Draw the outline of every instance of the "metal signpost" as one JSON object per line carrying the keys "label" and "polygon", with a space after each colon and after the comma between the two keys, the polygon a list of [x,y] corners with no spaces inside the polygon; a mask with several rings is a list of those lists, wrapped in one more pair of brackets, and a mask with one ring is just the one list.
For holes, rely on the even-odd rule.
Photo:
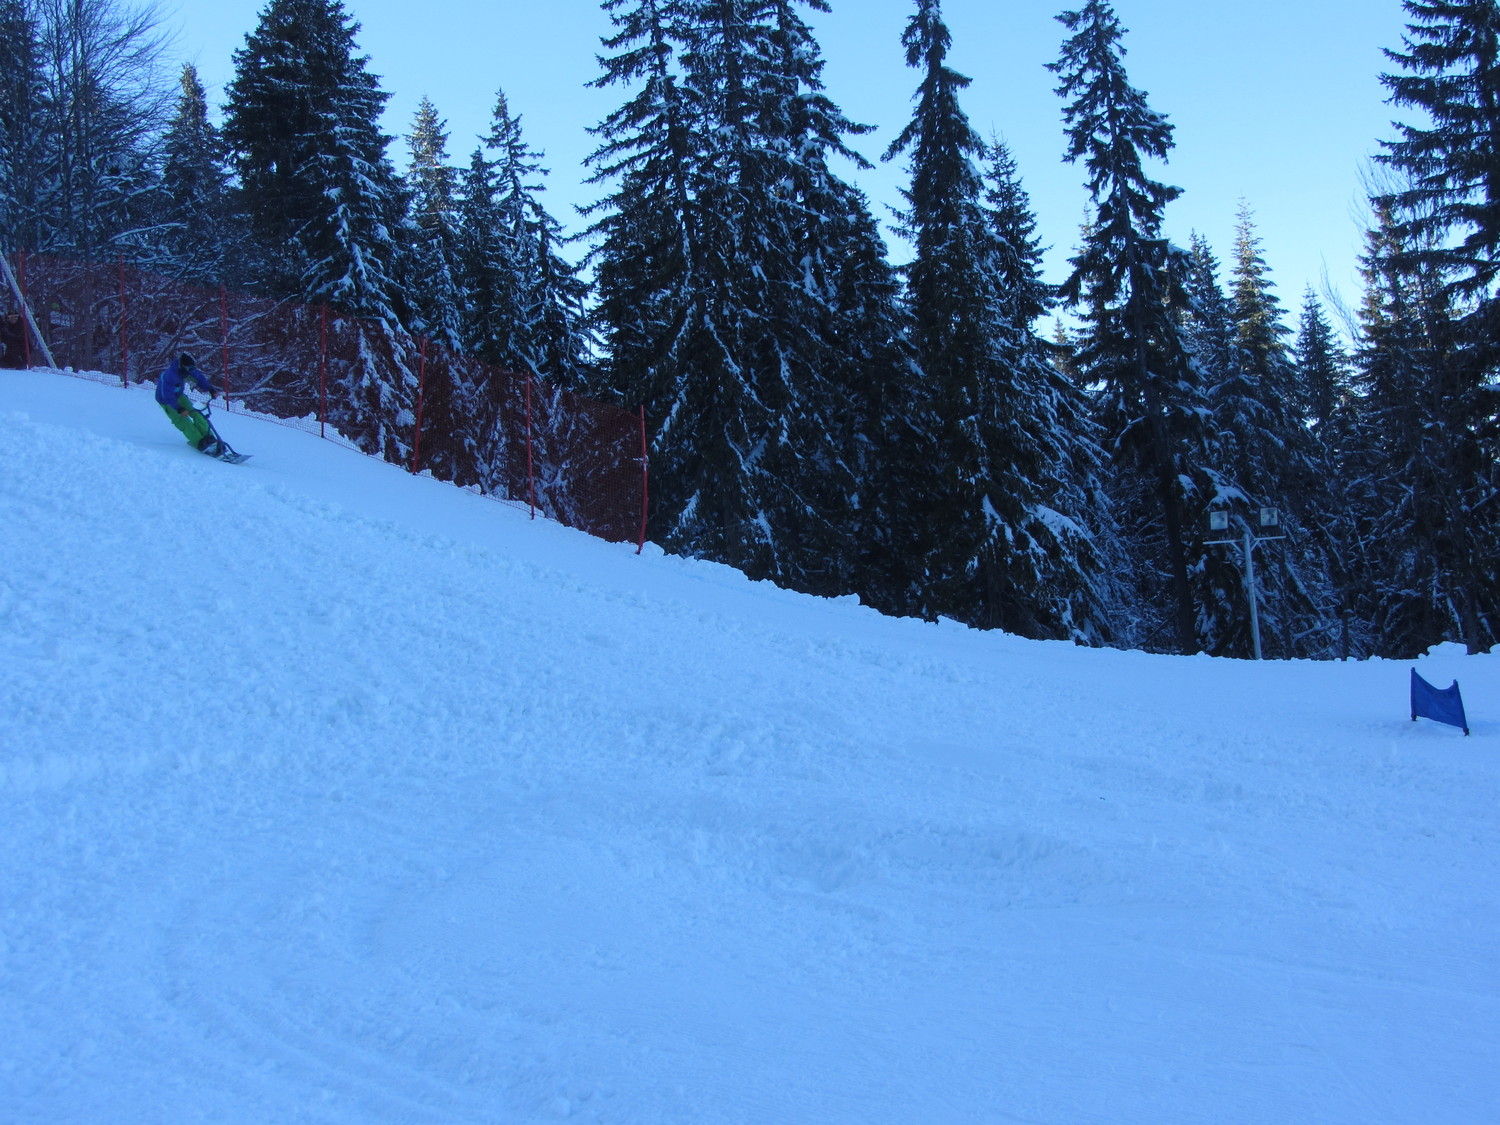
{"label": "metal signpost", "polygon": [[[1206,545],[1242,545],[1244,563],[1243,576],[1249,610],[1254,659],[1262,660],[1262,651],[1259,626],[1258,599],[1253,550],[1257,544],[1286,538],[1285,534],[1263,534],[1269,531],[1279,531],[1281,526],[1279,509],[1262,507],[1258,509],[1259,534],[1252,531],[1247,520],[1242,539],[1220,539],[1207,541]],[[1230,528],[1230,512],[1221,510],[1209,513],[1209,532],[1229,533]]]}

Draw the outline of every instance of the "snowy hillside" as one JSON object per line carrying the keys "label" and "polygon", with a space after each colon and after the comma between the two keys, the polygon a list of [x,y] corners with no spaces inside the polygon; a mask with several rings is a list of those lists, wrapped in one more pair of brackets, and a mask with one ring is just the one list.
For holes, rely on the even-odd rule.
{"label": "snowy hillside", "polygon": [[1256,664],[1084,650],[905,620],[752,584],[726,569],[602,543],[272,423],[224,415],[220,428],[254,460],[228,467],[189,451],[143,389],[127,391],[52,374],[2,371],[0,386],[0,1121],[33,1123],[615,1123],[621,1125],[979,1125],[983,1123],[1478,1125],[1500,1121],[1500,827],[1500,656],[1433,655],[1418,663],[1435,684],[1461,681],[1474,735],[1405,717],[1408,663]]}

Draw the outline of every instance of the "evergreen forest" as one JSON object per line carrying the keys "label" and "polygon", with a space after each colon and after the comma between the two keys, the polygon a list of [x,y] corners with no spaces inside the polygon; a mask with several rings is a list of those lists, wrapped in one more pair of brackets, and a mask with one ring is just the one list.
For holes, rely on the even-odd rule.
{"label": "evergreen forest", "polygon": [[[856,144],[869,129],[847,118],[824,85],[822,52],[807,18],[830,0],[601,0],[611,22],[593,85],[616,95],[614,112],[591,126],[593,202],[574,238],[542,202],[546,173],[515,106],[497,92],[489,132],[471,153],[452,153],[441,109],[424,100],[405,134],[405,168],[381,122],[388,98],[359,48],[356,15],[339,0],[268,0],[234,58],[234,78],[215,107],[192,65],[162,85],[165,41],[154,15],[126,0],[0,0],[0,250],[114,261],[286,301],[323,302],[512,370],[646,413],[651,445],[650,537],[665,548],[818,596],[854,595],[884,613],[955,621],[1031,637],[1163,652],[1283,658],[1410,657],[1443,640],[1487,652],[1500,632],[1500,0],[1405,0],[1406,34],[1386,51],[1389,104],[1410,115],[1382,144],[1362,267],[1364,294],[1349,331],[1310,288],[1293,310],[1281,303],[1248,207],[1225,262],[1200,237],[1178,246],[1162,233],[1178,189],[1153,177],[1174,148],[1174,125],[1129,78],[1125,29],[1110,0],[1086,0],[1059,14],[1054,79],[1061,153],[1087,188],[1090,208],[1060,284],[1045,282],[1036,218],[1015,155],[971,126],[940,0],[914,0],[899,44],[913,92],[911,117],[883,156],[906,170],[902,205],[891,226],[912,252],[896,265],[872,202],[848,176],[867,165]],[[1254,551],[1260,627],[1252,637],[1243,573],[1248,541],[1276,537]]]}

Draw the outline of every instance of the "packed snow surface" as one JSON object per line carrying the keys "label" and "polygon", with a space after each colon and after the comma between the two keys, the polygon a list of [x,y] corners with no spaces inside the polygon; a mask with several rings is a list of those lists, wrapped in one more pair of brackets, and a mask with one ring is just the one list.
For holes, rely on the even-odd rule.
{"label": "packed snow surface", "polygon": [[1500,831],[1500,658],[1439,649],[1416,664],[1434,684],[1460,680],[1474,735],[1406,716],[1409,662],[1261,663],[1095,651],[877,615],[851,601],[799,597],[715,566],[604,543],[285,427],[219,411],[225,437],[255,459],[230,467],[189,450],[142,387],[127,391],[52,373],[1,371],[0,389],[0,1121],[47,1123],[617,1123],[621,1125],[980,1125],[984,1123],[1490,1125],[1500,1120]]}

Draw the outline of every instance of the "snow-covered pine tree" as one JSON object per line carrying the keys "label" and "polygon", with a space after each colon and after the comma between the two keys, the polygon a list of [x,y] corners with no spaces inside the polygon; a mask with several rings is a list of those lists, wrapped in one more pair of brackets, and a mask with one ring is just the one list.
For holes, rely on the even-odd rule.
{"label": "snow-covered pine tree", "polygon": [[1318,470],[1314,441],[1300,406],[1305,396],[1286,342],[1291,337],[1248,205],[1242,201],[1237,226],[1233,280],[1233,305],[1237,335],[1249,379],[1242,385],[1256,398],[1219,417],[1220,447],[1233,452],[1220,471],[1239,482],[1255,504],[1279,509],[1286,540],[1268,547],[1257,574],[1263,591],[1262,624],[1266,650],[1287,657],[1332,655],[1336,650],[1338,597],[1330,577],[1330,557],[1336,548],[1327,533],[1330,517],[1327,481]]}
{"label": "snow-covered pine tree", "polygon": [[[1244,464],[1244,449],[1236,426],[1246,427],[1245,442],[1255,444],[1254,433],[1263,428],[1260,389],[1243,348],[1232,302],[1227,298],[1219,280],[1220,263],[1205,238],[1196,233],[1192,237],[1187,270],[1183,280],[1185,303],[1179,312],[1183,342],[1191,359],[1205,408],[1212,413],[1215,434],[1208,451],[1221,483],[1214,507],[1235,511],[1241,520],[1252,519],[1255,497],[1239,483]],[[1218,546],[1205,551],[1195,559],[1190,571],[1197,612],[1199,640],[1206,652],[1219,655],[1247,656],[1252,650],[1239,551]]]}
{"label": "snow-covered pine tree", "polygon": [[985,199],[994,247],[1000,332],[996,341],[1000,382],[992,388],[990,435],[991,471],[1000,475],[1001,489],[1010,489],[1018,464],[1035,464],[1038,476],[1030,483],[1042,500],[1039,505],[1017,513],[1025,538],[1007,540],[1010,551],[1029,541],[1036,584],[1027,594],[1033,618],[1044,625],[1044,635],[1070,638],[1083,643],[1100,644],[1112,638],[1117,600],[1108,565],[1120,556],[1104,475],[1105,458],[1089,400],[1057,364],[1058,350],[1039,335],[1035,323],[1056,306],[1056,290],[1041,279],[1042,250],[1031,205],[1008,146],[994,140],[985,174]]}
{"label": "snow-covered pine tree", "polygon": [[958,100],[969,81],[946,64],[951,38],[938,0],[919,0],[902,36],[908,64],[922,72],[913,119],[888,149],[887,159],[907,152],[911,179],[902,224],[916,251],[907,273],[914,345],[927,390],[924,415],[933,452],[925,547],[926,612],[1035,637],[1099,640],[1108,635],[1087,523],[1106,517],[1093,477],[1077,480],[1072,473],[1093,459],[1081,448],[1086,435],[1066,427],[1083,421],[1082,405],[1049,360],[1050,349],[1032,327],[1051,305],[1052,293],[1042,282],[1033,216],[1013,159],[1002,145],[991,151],[974,131]]}
{"label": "snow-covered pine tree", "polygon": [[[988,383],[994,379],[996,279],[993,238],[983,204],[984,187],[979,166],[986,148],[959,103],[959,94],[971,81],[945,63],[952,40],[937,0],[919,0],[901,36],[908,66],[921,71],[913,117],[884,153],[887,161],[906,153],[909,179],[899,228],[915,250],[904,272],[915,356],[923,375],[913,423],[925,437],[928,472],[922,507],[925,518],[911,550],[921,561],[923,613],[930,617],[945,615],[994,627],[1016,612],[1004,602],[1008,578],[999,546],[1009,528],[988,494],[1005,488],[1005,482],[991,480],[982,425]],[[1037,501],[1034,495],[1016,496],[1023,508]]]}
{"label": "snow-covered pine tree", "polygon": [[1284,314],[1261,249],[1262,242],[1256,230],[1252,211],[1247,201],[1241,200],[1237,218],[1232,279],[1232,304],[1238,339],[1248,371],[1258,385],[1267,410],[1295,410],[1297,398],[1293,371],[1287,349],[1287,340],[1292,331],[1284,324]]}
{"label": "snow-covered pine tree", "polygon": [[1299,390],[1298,407],[1308,428],[1322,445],[1337,448],[1336,440],[1322,436],[1345,414],[1352,387],[1348,353],[1337,334],[1318,295],[1309,284],[1304,292],[1293,356],[1297,386]]}
{"label": "snow-covered pine tree", "polygon": [[[760,25],[747,40],[746,91],[749,129],[739,138],[737,197],[753,203],[737,235],[742,250],[732,285],[745,314],[739,328],[742,348],[766,406],[779,399],[763,464],[765,512],[779,544],[771,577],[792,587],[830,595],[863,588],[861,535],[872,530],[871,519],[900,519],[887,466],[863,457],[871,448],[867,436],[881,427],[873,402],[890,397],[894,384],[910,377],[884,244],[864,196],[830,169],[834,156],[860,168],[871,167],[847,142],[871,129],[851,122],[824,92],[822,53],[800,10],[828,11],[825,0],[770,0],[745,16]],[[872,585],[880,588],[891,568],[880,567]]]}
{"label": "snow-covered pine tree", "polygon": [[[468,166],[459,173],[457,195],[456,287],[460,298],[460,350],[488,364],[498,364],[499,346],[489,335],[492,325],[504,324],[507,310],[515,306],[511,275],[502,269],[504,257],[495,198],[496,193],[494,169],[480,144],[472,152]],[[507,490],[511,451],[505,446],[501,418],[510,389],[495,380],[485,379],[453,390],[466,416],[464,428],[473,452],[477,482],[485,492]]]}
{"label": "snow-covered pine tree", "polygon": [[[1409,483],[1437,492],[1427,500],[1440,511],[1443,527],[1430,544],[1437,581],[1449,601],[1447,609],[1458,618],[1442,635],[1466,641],[1471,652],[1484,651],[1500,639],[1500,573],[1493,564],[1500,541],[1500,323],[1500,8],[1496,0],[1405,0],[1409,21],[1402,51],[1387,51],[1402,73],[1383,76],[1394,104],[1419,110],[1424,124],[1404,124],[1381,158],[1407,178],[1402,186],[1379,201],[1388,209],[1398,244],[1391,269],[1417,271],[1441,287],[1442,300],[1425,311],[1447,319],[1428,328],[1442,362],[1422,370],[1428,380],[1411,389],[1429,403],[1429,423],[1443,440],[1426,452],[1433,471]],[[1402,647],[1421,642],[1408,633]]]}
{"label": "snow-covered pine tree", "polygon": [[1316,530],[1325,544],[1329,578],[1337,598],[1336,653],[1343,658],[1372,652],[1374,635],[1367,618],[1355,614],[1355,582],[1368,570],[1360,552],[1359,531],[1361,514],[1373,508],[1373,497],[1358,484],[1366,475],[1356,467],[1372,463],[1362,453],[1362,437],[1349,357],[1311,285],[1304,292],[1293,356],[1300,413],[1310,439],[1313,470],[1322,490],[1320,503],[1314,508],[1319,520]]}
{"label": "snow-covered pine tree", "polygon": [[[555,391],[583,384],[592,357],[585,309],[586,288],[578,267],[564,260],[558,250],[561,228],[540,203],[540,156],[524,143],[519,116],[512,115],[503,92],[497,98],[490,135],[474,150],[457,192],[456,280],[460,296],[460,333],[463,351],[512,373],[543,377]],[[505,444],[501,413],[511,407],[509,386],[493,381],[456,390],[468,403],[469,428],[476,435],[479,482],[486,490],[505,488],[512,451]]]}
{"label": "snow-covered pine tree", "polygon": [[[1069,32],[1058,61],[1048,65],[1059,77],[1058,95],[1072,99],[1065,108],[1069,161],[1084,160],[1094,209],[1085,240],[1060,291],[1083,319],[1083,342],[1075,360],[1086,381],[1102,386],[1102,420],[1116,467],[1117,513],[1140,558],[1136,571],[1142,615],[1160,617],[1162,628],[1147,631],[1138,642],[1155,648],[1165,643],[1185,653],[1201,647],[1189,567],[1202,557],[1207,509],[1221,493],[1204,420],[1202,395],[1173,311],[1181,302],[1180,282],[1187,269],[1184,252],[1170,245],[1161,232],[1164,209],[1181,192],[1147,177],[1144,158],[1165,159],[1172,146],[1172,127],[1130,83],[1123,67],[1123,29],[1107,0],[1090,0],[1081,8],[1058,16]],[[1153,575],[1167,574],[1170,597],[1161,599]]]}
{"label": "snow-covered pine tree", "polygon": [[842,138],[857,131],[821,93],[821,55],[798,11],[803,0],[620,0],[607,4],[616,26],[598,85],[635,84],[635,95],[595,130],[602,141],[592,160],[598,182],[609,182],[613,192],[594,208],[599,322],[607,353],[601,382],[624,402],[644,402],[654,434],[652,534],[675,551],[723,560],[756,576],[826,592],[849,580],[849,539],[856,502],[848,426],[837,422],[837,407],[850,401],[841,382],[859,356],[899,366],[897,342],[839,339],[839,332],[890,332],[890,307],[876,308],[881,285],[870,269],[876,230],[859,195],[827,171],[830,152],[852,156]]}
{"label": "snow-covered pine tree", "polygon": [[182,276],[202,281],[237,283],[241,241],[237,236],[237,217],[231,212],[229,178],[223,141],[210,119],[205,92],[195,68],[190,63],[183,67],[176,110],[165,134],[163,145],[161,240],[165,255]]}
{"label": "snow-covered pine tree", "polygon": [[587,289],[578,267],[566,261],[559,252],[563,238],[561,224],[545,209],[540,200],[547,171],[541,166],[542,154],[528,146],[523,137],[520,114],[512,115],[503,91],[498,94],[486,150],[492,155],[495,193],[493,203],[498,229],[499,270],[505,275],[511,305],[503,323],[490,324],[488,337],[497,353],[497,362],[518,371],[530,371],[563,387],[582,384],[589,351],[584,312]]}
{"label": "snow-covered pine tree", "polygon": [[561,226],[541,205],[541,155],[524,143],[520,115],[512,115],[503,91],[497,97],[490,135],[474,153],[461,185],[459,213],[459,280],[464,295],[463,338],[466,349],[487,361],[518,373],[530,372],[564,387],[581,385],[590,356],[584,307],[587,290],[578,267],[560,256]]}
{"label": "snow-covered pine tree", "polygon": [[1447,524],[1438,500],[1423,388],[1430,383],[1439,352],[1428,332],[1435,322],[1426,313],[1435,307],[1446,313],[1438,295],[1440,285],[1431,266],[1403,265],[1403,238],[1389,204],[1375,202],[1376,223],[1367,236],[1367,251],[1361,261],[1366,287],[1360,317],[1362,334],[1356,354],[1360,392],[1357,443],[1346,452],[1345,463],[1354,474],[1353,485],[1364,497],[1356,546],[1363,568],[1356,585],[1358,611],[1371,623],[1381,655],[1410,656],[1450,633],[1456,624],[1430,539]]}
{"label": "snow-covered pine tree", "polygon": [[1205,237],[1195,231],[1191,236],[1188,265],[1183,281],[1185,304],[1180,313],[1185,343],[1199,371],[1203,386],[1231,386],[1245,381],[1245,357],[1242,351],[1233,307],[1220,282],[1221,263]]}
{"label": "snow-covered pine tree", "polygon": [[408,208],[404,230],[405,252],[398,261],[410,315],[409,327],[429,356],[423,368],[421,465],[439,478],[491,489],[499,482],[486,468],[493,459],[492,439],[496,406],[473,375],[475,368],[457,358],[466,349],[465,328],[468,299],[463,283],[463,234],[458,170],[448,163],[446,126],[429,98],[421,98],[407,140],[410,160],[405,179]]}
{"label": "snow-covered pine tree", "polygon": [[409,459],[417,389],[416,366],[404,328],[409,312],[399,281],[397,236],[406,213],[403,185],[386,152],[391,139],[380,130],[380,116],[388,97],[355,46],[359,26],[337,0],[270,0],[244,47],[234,52],[235,76],[228,88],[223,132],[238,171],[239,207],[246,217],[253,250],[246,264],[257,289],[271,296],[327,306],[354,319],[338,321],[338,348],[344,355],[331,421],[365,448],[397,463]]}
{"label": "snow-covered pine tree", "polygon": [[43,243],[41,228],[45,152],[44,137],[45,92],[38,25],[30,0],[0,0],[0,252],[11,253],[35,249]]}
{"label": "snow-covered pine tree", "polygon": [[1492,290],[1500,269],[1500,189],[1496,188],[1500,148],[1500,5],[1494,0],[1404,0],[1409,17],[1403,50],[1385,52],[1403,73],[1382,75],[1394,105],[1422,110],[1427,125],[1398,124],[1399,139],[1387,143],[1381,160],[1405,174],[1407,182],[1384,197],[1401,238],[1409,241],[1408,253],[1442,270],[1444,282],[1458,294],[1484,302],[1494,299]]}
{"label": "snow-covered pine tree", "polygon": [[671,466],[658,512],[668,516],[666,543],[684,553],[718,559],[759,578],[795,581],[796,569],[778,515],[794,503],[796,483],[788,464],[797,455],[791,425],[799,405],[784,350],[789,344],[776,293],[791,232],[783,226],[780,144],[760,118],[772,52],[765,5],[754,0],[684,0],[680,24],[683,88],[705,141],[688,173],[690,220],[695,229],[686,343],[669,424],[659,432],[659,446],[670,443],[664,465]]}
{"label": "snow-covered pine tree", "polygon": [[505,256],[496,199],[496,181],[493,163],[487,157],[481,144],[472,153],[468,167],[460,174],[458,191],[457,266],[457,289],[462,296],[460,338],[463,350],[490,363],[502,364],[503,340],[491,337],[495,326],[504,326],[518,299],[512,291],[513,277],[503,266]]}
{"label": "snow-covered pine tree", "polygon": [[849,586],[868,604],[893,615],[920,615],[924,561],[919,548],[926,523],[925,496],[933,453],[920,423],[922,415],[922,374],[911,345],[909,320],[899,275],[891,265],[886,244],[865,197],[854,188],[834,181],[833,199],[845,192],[847,203],[822,213],[835,229],[828,240],[841,249],[832,263],[833,338],[842,344],[833,360],[839,372],[828,382],[841,397],[845,426],[831,437],[832,443],[849,442],[842,456],[854,478],[855,491],[846,503],[850,529],[845,550],[853,552],[842,563],[850,572]]}
{"label": "snow-covered pine tree", "polygon": [[[677,443],[662,433],[676,422],[671,405],[678,400],[679,368],[687,359],[679,347],[692,303],[690,282],[696,236],[692,222],[690,178],[701,159],[702,138],[680,78],[678,26],[683,17],[681,0],[604,0],[617,33],[603,40],[602,74],[591,83],[597,88],[638,85],[633,97],[591,130],[600,143],[589,159],[593,184],[610,184],[609,194],[586,210],[594,219],[588,233],[596,240],[594,317],[603,353],[593,390],[628,404],[644,404],[655,431],[654,473],[665,478],[674,474],[656,461]],[[652,534],[659,534],[661,517],[655,518]]]}
{"label": "snow-covered pine tree", "polygon": [[458,351],[462,345],[463,301],[458,282],[459,233],[458,172],[448,163],[446,127],[433,103],[425,96],[420,100],[407,141],[411,159],[406,176],[410,241],[405,258],[407,300],[412,309],[411,330],[438,345]]}
{"label": "snow-covered pine tree", "polygon": [[725,485],[738,471],[723,402],[743,386],[712,323],[707,220],[698,196],[712,160],[713,106],[683,74],[683,44],[697,14],[695,0],[606,0],[617,33],[604,41],[603,73],[593,84],[639,86],[627,102],[592,130],[601,142],[590,158],[595,183],[610,183],[611,193],[595,205],[597,320],[605,350],[600,389],[626,403],[643,402],[652,432],[653,487],[650,535],[671,549],[743,565],[749,561],[739,514]]}
{"label": "snow-covered pine tree", "polygon": [[[1336,600],[1326,576],[1328,543],[1322,538],[1324,485],[1313,470],[1312,442],[1302,423],[1295,373],[1283,340],[1288,335],[1248,209],[1242,207],[1235,249],[1232,300],[1225,297],[1217,279],[1217,261],[1203,240],[1195,235],[1188,278],[1184,333],[1213,422],[1211,449],[1221,489],[1216,506],[1257,529],[1259,508],[1277,508],[1286,538],[1258,551],[1257,569],[1263,650],[1274,655],[1330,655],[1333,649]],[[1194,570],[1202,642],[1207,652],[1248,657],[1253,651],[1243,585],[1241,552],[1221,548],[1203,557]]]}
{"label": "snow-covered pine tree", "polygon": [[392,275],[397,252],[395,236],[406,208],[399,177],[386,154],[390,139],[380,129],[380,115],[388,98],[355,45],[359,26],[338,0],[270,0],[244,47],[235,52],[235,77],[228,87],[224,131],[237,167],[242,208],[247,215],[256,251],[253,275],[262,291],[311,303],[326,302],[356,316],[377,319],[394,331],[402,322],[402,299]]}
{"label": "snow-covered pine tree", "polygon": [[1453,481],[1455,437],[1443,424],[1452,405],[1442,391],[1444,381],[1458,365],[1453,294],[1444,283],[1441,269],[1421,254],[1410,230],[1396,220],[1390,204],[1376,201],[1377,222],[1363,264],[1366,288],[1358,362],[1361,396],[1359,445],[1344,459],[1353,471],[1352,485],[1366,498],[1358,547],[1365,565],[1359,609],[1373,625],[1381,655],[1403,658],[1414,657],[1436,641],[1466,638],[1465,608],[1485,576],[1468,582],[1468,539],[1474,530],[1457,507],[1463,500]]}

